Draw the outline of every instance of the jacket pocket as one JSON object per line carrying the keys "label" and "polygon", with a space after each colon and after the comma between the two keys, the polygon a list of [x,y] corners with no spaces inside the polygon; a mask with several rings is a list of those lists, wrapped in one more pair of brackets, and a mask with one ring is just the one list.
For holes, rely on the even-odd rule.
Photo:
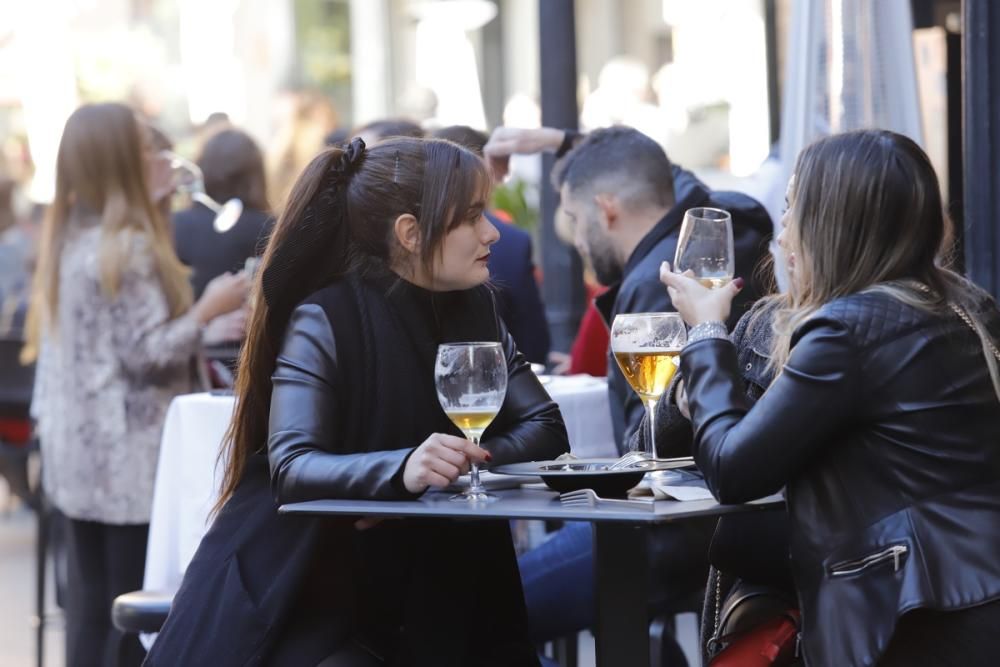
{"label": "jacket pocket", "polygon": [[873,568],[891,563],[894,572],[898,571],[909,552],[909,547],[904,544],[896,544],[856,559],[846,560],[838,562],[829,566],[829,574],[833,577],[842,577],[860,574]]}

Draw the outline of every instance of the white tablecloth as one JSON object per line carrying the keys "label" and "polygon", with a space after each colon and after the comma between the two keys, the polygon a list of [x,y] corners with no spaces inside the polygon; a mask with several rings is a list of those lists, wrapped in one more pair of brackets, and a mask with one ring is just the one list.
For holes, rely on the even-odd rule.
{"label": "white tablecloth", "polygon": [[572,453],[581,458],[617,456],[611,422],[607,384],[605,378],[597,378],[587,375],[549,376],[543,378],[544,385],[550,395],[559,405],[567,429]]}
{"label": "white tablecloth", "polygon": [[[222,466],[217,464],[219,450],[231,417],[234,403],[233,397],[200,393],[180,396],[171,403],[165,421],[155,485],[144,584],[146,590],[173,592],[178,588],[183,574],[208,526],[208,514],[215,500],[222,473]],[[580,457],[615,456],[605,379],[586,376],[543,378],[547,391],[559,405],[566,424],[573,453]]]}

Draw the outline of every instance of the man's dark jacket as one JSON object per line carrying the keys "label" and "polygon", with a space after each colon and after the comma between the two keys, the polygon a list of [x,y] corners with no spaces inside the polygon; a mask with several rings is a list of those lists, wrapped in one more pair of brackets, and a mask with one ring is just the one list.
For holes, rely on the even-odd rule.
{"label": "man's dark jacket", "polygon": [[[743,277],[747,284],[735,300],[728,325],[732,327],[753,303],[767,291],[768,277],[759,269],[768,253],[773,227],[769,214],[759,202],[740,192],[712,191],[690,172],[674,166],[673,172],[676,203],[640,242],[626,263],[622,280],[596,299],[595,303],[609,327],[618,313],[661,312],[674,310],[666,288],[659,279],[660,264],[665,260],[673,263],[685,211],[695,207],[713,207],[729,211],[732,217],[735,246],[736,277]],[[624,452],[644,413],[644,407],[626,380],[609,351],[608,360],[608,379],[611,414],[616,446]]]}

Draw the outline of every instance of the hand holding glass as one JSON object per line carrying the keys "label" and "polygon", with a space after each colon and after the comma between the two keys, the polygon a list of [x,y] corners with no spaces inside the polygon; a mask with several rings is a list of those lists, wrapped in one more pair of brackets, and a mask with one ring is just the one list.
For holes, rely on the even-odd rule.
{"label": "hand holding glass", "polygon": [[735,268],[734,239],[731,216],[728,212],[720,209],[702,207],[690,209],[685,213],[673,264],[674,271],[681,273],[690,270],[698,281],[707,288],[718,288],[727,284],[733,279]]}
{"label": "hand holding glass", "polygon": [[[500,343],[488,342],[445,344],[439,346],[435,366],[435,382],[439,401],[446,414],[468,439],[478,446],[483,433],[501,409],[505,397],[507,382],[507,371],[506,360]],[[470,462],[470,488],[451,499],[458,501],[488,501],[494,499],[481,484],[478,463]]]}
{"label": "hand holding glass", "polygon": [[655,405],[673,378],[679,365],[679,354],[687,339],[686,327],[679,313],[638,313],[633,314],[620,314],[613,320],[611,335],[611,349],[623,374],[645,405],[650,431],[645,456],[656,458],[655,437]]}

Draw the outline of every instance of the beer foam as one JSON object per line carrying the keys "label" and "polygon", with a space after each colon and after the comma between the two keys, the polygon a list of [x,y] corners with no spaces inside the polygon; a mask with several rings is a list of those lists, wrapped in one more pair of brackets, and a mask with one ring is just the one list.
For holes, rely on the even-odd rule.
{"label": "beer foam", "polygon": [[612,345],[612,354],[679,354],[682,347],[643,347],[632,345],[627,345],[623,347],[619,347]]}

